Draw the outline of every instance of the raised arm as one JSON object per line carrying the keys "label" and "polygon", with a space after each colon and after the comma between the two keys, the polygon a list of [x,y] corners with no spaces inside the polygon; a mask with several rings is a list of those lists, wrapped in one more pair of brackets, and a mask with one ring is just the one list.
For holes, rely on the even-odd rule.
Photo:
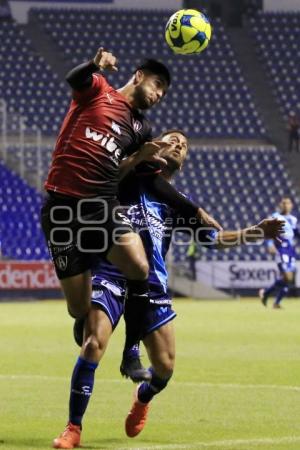
{"label": "raised arm", "polygon": [[79,91],[87,88],[92,85],[92,74],[99,71],[99,67],[95,65],[92,59],[91,61],[83,63],[77,66],[70,71],[66,76],[66,80],[69,84],[73,90]]}
{"label": "raised arm", "polygon": [[106,70],[116,71],[117,69],[116,65],[117,61],[116,57],[112,53],[105,51],[101,46],[98,50],[93,60],[84,63],[72,69],[66,76],[66,80],[74,90],[79,91],[87,88],[91,86],[93,78],[92,77],[93,73],[99,72],[101,70]]}

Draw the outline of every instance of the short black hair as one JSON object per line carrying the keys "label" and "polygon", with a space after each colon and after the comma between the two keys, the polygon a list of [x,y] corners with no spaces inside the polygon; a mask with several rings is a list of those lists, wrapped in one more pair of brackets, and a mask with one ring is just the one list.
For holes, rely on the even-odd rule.
{"label": "short black hair", "polygon": [[171,83],[171,76],[169,71],[167,67],[161,62],[157,60],[153,59],[145,59],[137,66],[134,72],[135,73],[139,70],[149,72],[153,74],[158,75],[164,78],[167,83],[169,87]]}
{"label": "short black hair", "polygon": [[188,140],[188,136],[187,135],[183,130],[174,128],[175,129],[168,129],[164,131],[160,134],[159,138],[162,138],[167,135],[175,133],[181,134],[183,136]]}

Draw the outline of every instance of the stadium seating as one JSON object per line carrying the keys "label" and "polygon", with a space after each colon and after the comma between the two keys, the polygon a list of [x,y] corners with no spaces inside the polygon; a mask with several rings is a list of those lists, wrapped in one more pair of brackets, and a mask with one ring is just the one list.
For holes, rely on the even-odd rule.
{"label": "stadium seating", "polygon": [[[20,146],[16,145],[9,145],[7,149],[7,155],[10,167],[13,167],[27,179],[27,176],[33,180],[36,180],[36,186],[42,179],[42,184],[47,176],[48,171],[52,154],[53,148],[52,146],[43,146],[40,150],[35,146],[31,144],[24,144],[23,157],[21,155],[21,151]],[[23,171],[21,167],[23,161]]]}
{"label": "stadium seating", "polygon": [[300,81],[299,77],[300,63],[300,13],[262,13],[253,18],[249,19],[249,24],[248,28],[254,37],[258,50],[260,56],[266,68],[266,73],[269,77],[274,89],[277,98],[284,114],[288,116],[292,111],[300,113]]}
{"label": "stadium seating", "polygon": [[[284,168],[280,153],[274,148],[228,147],[197,148],[193,147],[190,151],[183,172],[179,173],[176,180],[177,188],[193,197],[220,221],[225,229],[249,226],[267,216],[275,210],[277,201],[284,195],[292,196],[295,206],[295,211],[300,211],[300,205],[297,199],[296,194]],[[2,241],[2,249],[4,256],[20,259],[42,259],[48,257],[39,223],[39,211],[43,197],[29,186],[17,175],[8,170],[2,163],[0,169],[1,189],[0,221]],[[243,247],[235,250],[225,251],[209,250],[199,247],[199,257],[203,260],[259,260],[268,258],[264,246],[252,247]],[[187,245],[174,245],[174,256],[178,264],[184,264],[186,260]],[[45,159],[44,164],[49,164]]]}
{"label": "stadium seating", "polygon": [[0,81],[0,87],[1,97],[7,102],[10,119],[8,122],[8,129],[13,132],[19,130],[19,120],[20,116],[24,117],[26,126],[34,128],[37,127],[41,130],[43,134],[50,134],[57,133],[59,127],[70,100],[67,87],[65,83],[59,82],[57,74],[53,73],[42,56],[38,56],[34,51],[29,40],[26,37],[23,30],[17,24],[10,20],[1,20],[0,25],[0,58],[1,62]]}
{"label": "stadium seating", "polygon": [[41,230],[40,221],[40,210],[42,202],[42,195],[29,185],[16,174],[9,170],[0,160],[0,177],[1,181],[0,190],[0,239],[1,243],[2,257],[20,260],[41,260],[49,258],[44,238]]}
{"label": "stadium seating", "polygon": [[250,93],[247,87],[224,28],[218,19],[214,24],[214,35],[210,46],[201,57],[181,57],[173,55],[164,42],[164,26],[170,13],[166,12],[116,11],[83,10],[79,11],[59,9],[51,11],[44,9],[31,9],[31,17],[39,22],[69,60],[70,65],[75,65],[92,57],[100,44],[116,53],[120,61],[119,72],[108,77],[115,86],[124,84],[140,58],[151,56],[165,61],[171,69],[174,81],[171,90],[160,106],[148,114],[154,124],[154,133],[160,132],[162,126],[183,128],[191,137],[215,137],[256,138],[265,134],[265,129],[258,115]]}

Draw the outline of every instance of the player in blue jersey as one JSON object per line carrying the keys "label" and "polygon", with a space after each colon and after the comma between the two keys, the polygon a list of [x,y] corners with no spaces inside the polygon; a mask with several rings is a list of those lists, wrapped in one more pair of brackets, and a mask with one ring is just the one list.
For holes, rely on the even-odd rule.
{"label": "player in blue jersey", "polygon": [[267,289],[261,289],[259,292],[259,296],[263,305],[267,306],[268,299],[270,295],[276,292],[275,300],[273,304],[273,308],[280,309],[283,298],[288,294],[290,286],[293,283],[296,269],[296,256],[294,244],[294,237],[300,238],[300,233],[297,227],[297,218],[291,214],[293,207],[292,200],[288,197],[283,197],[279,205],[279,210],[271,215],[273,218],[277,218],[285,222],[284,233],[280,241],[267,240],[268,252],[272,255],[274,255],[277,263],[280,275],[278,279]]}
{"label": "player in blue jersey", "polygon": [[[120,184],[119,195],[121,204],[126,206],[122,212],[130,221],[141,237],[147,254],[150,269],[149,276],[150,302],[145,319],[143,339],[151,364],[152,382],[144,382],[136,389],[133,405],[126,419],[125,428],[128,436],[133,437],[140,433],[145,425],[151,399],[166,387],[173,373],[175,357],[175,340],[172,320],[177,316],[172,307],[172,301],[168,287],[168,275],[165,263],[165,259],[171,240],[172,234],[177,227],[191,234],[197,242],[208,247],[221,248],[238,245],[247,241],[252,242],[262,237],[275,237],[281,232],[282,224],[279,220],[266,220],[257,226],[242,230],[232,231],[219,231],[214,228],[205,228],[197,221],[188,221],[175,214],[173,210],[150,194],[147,185],[147,177],[140,177],[133,171],[128,174]],[[93,273],[92,308],[85,323],[84,339],[81,352],[73,371],[69,407],[69,421],[65,430],[54,442],[54,448],[73,448],[80,445],[81,423],[93,389],[95,371],[104,353],[111,335],[118,323],[124,311],[126,281],[123,275],[112,265],[103,259]],[[169,144],[160,155],[168,162],[162,171],[163,176],[170,182],[185,160],[188,148],[187,137],[179,130],[169,130],[160,138]],[[134,360],[139,358],[139,348],[135,346],[130,349],[130,357]]]}

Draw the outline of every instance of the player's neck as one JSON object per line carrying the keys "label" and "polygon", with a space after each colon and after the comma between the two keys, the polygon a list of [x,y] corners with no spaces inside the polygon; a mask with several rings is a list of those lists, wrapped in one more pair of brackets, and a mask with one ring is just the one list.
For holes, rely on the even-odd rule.
{"label": "player's neck", "polygon": [[131,85],[129,83],[124,86],[116,90],[126,99],[126,100],[132,108],[137,109],[135,104],[134,97],[134,90],[133,90]]}

